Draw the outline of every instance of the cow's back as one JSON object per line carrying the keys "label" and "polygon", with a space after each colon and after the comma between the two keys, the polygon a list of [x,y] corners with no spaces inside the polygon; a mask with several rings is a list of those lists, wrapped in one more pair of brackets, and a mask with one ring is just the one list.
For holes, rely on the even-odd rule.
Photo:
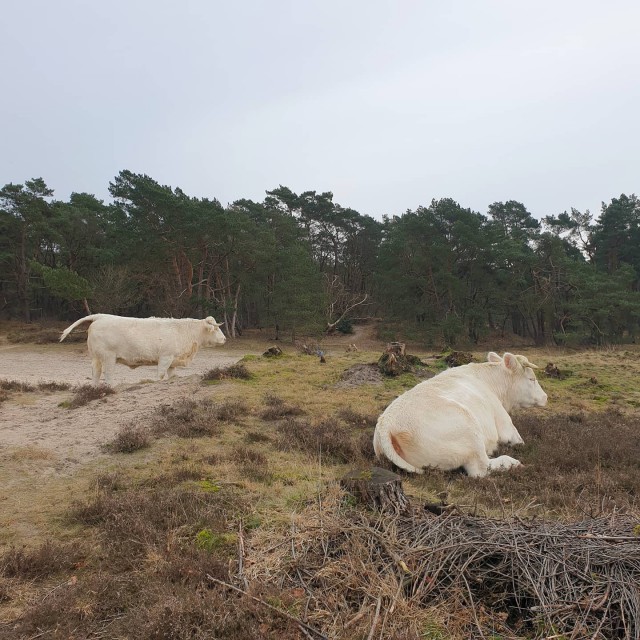
{"label": "cow's back", "polygon": [[193,353],[197,348],[197,341],[194,337],[192,328],[189,323],[171,319],[151,318],[133,318],[113,316],[107,316],[94,321],[88,330],[88,347],[92,356],[107,358],[114,356],[121,363],[133,365],[156,364],[161,356],[166,355],[180,356],[186,353]]}

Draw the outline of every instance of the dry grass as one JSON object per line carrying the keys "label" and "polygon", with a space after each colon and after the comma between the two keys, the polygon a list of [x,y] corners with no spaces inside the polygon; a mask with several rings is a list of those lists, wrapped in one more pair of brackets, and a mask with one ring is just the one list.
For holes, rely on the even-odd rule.
{"label": "dry grass", "polygon": [[[69,515],[73,521],[96,530],[100,551],[77,577],[58,584],[55,589],[48,589],[24,608],[22,615],[6,630],[13,637],[134,637],[146,640],[161,638],[202,640],[206,638],[255,639],[267,637],[299,638],[297,625],[286,618],[250,600],[240,599],[227,589],[215,586],[207,576],[228,580],[230,562],[236,555],[238,534],[234,523],[245,510],[244,502],[229,487],[215,491],[176,487],[171,490],[127,487],[116,491],[103,488],[96,497],[75,507]],[[286,593],[274,588],[262,589],[257,584],[252,593],[285,604],[294,600]],[[22,576],[31,574],[22,568]]]}
{"label": "dry grass", "polygon": [[254,448],[241,445],[236,445],[229,455],[229,460],[237,464],[239,468],[240,475],[256,482],[267,483],[272,483],[273,477],[270,472],[268,458],[265,453]]}
{"label": "dry grass", "polygon": [[[595,535],[618,535],[623,527],[639,524],[638,409],[640,370],[637,357],[620,352],[577,353],[530,350],[524,353],[543,368],[548,360],[573,375],[541,382],[551,399],[547,409],[516,415],[515,421],[527,444],[508,451],[525,464],[517,471],[474,481],[459,473],[428,472],[425,477],[403,475],[404,488],[415,507],[443,496],[458,509],[440,518],[417,510],[409,521],[364,511],[334,488],[333,482],[353,467],[374,464],[371,439],[376,418],[391,400],[418,381],[412,377],[336,389],[340,376],[353,365],[375,360],[376,352],[342,354],[328,354],[327,365],[305,356],[251,360],[251,382],[228,380],[223,387],[194,385],[197,396],[211,391],[212,400],[185,399],[148,416],[153,435],[184,435],[187,439],[160,439],[144,456],[120,457],[85,486],[79,478],[65,490],[66,499],[87,487],[86,498],[61,525],[53,510],[49,519],[60,540],[91,540],[92,547],[81,570],[63,566],[54,584],[15,576],[0,585],[0,637],[42,637],[230,638],[322,638],[313,631],[301,631],[296,618],[330,638],[419,638],[443,640],[477,637],[514,638],[571,637],[571,624],[577,637],[624,638],[625,628],[615,617],[624,605],[627,626],[633,613],[620,596],[638,564],[633,543],[601,543],[580,537],[588,526]],[[590,569],[578,581],[572,558]],[[210,579],[208,575],[249,593],[256,601]],[[610,563],[602,567],[593,560],[605,550]],[[34,500],[44,500],[50,488],[45,482]],[[566,608],[553,610],[548,601],[554,598]],[[216,392],[225,394],[225,403],[214,401]],[[411,573],[405,573],[397,558],[405,561]],[[539,595],[531,585],[545,586]],[[551,547],[536,546],[546,539]]]}
{"label": "dry grass", "polygon": [[334,463],[352,463],[356,464],[362,461],[366,454],[363,455],[361,439],[353,439],[350,430],[336,420],[321,420],[314,423],[289,417],[277,426],[278,439],[276,445],[281,451],[300,451],[317,458],[317,456]]}
{"label": "dry grass", "polygon": [[64,383],[53,381],[47,381],[43,382],[39,382],[36,389],[43,391],[48,391],[52,392],[69,390],[72,385],[68,383]]}
{"label": "dry grass", "polygon": [[[472,501],[495,513],[505,508],[510,512],[569,519],[578,516],[594,517],[615,510],[640,511],[640,416],[611,412],[602,414],[582,413],[539,416],[532,414],[524,414],[516,418],[516,424],[526,444],[510,450],[524,465],[512,473],[497,474],[475,481],[461,474],[455,482],[455,492],[461,500]],[[438,477],[441,491],[451,480],[451,475],[431,472],[432,478]]]}
{"label": "dry grass", "polygon": [[[27,325],[20,325],[7,332],[6,336],[8,341],[15,344],[31,343],[34,344],[47,344],[59,342],[61,334],[68,324],[61,324],[55,327],[36,324],[29,324]],[[87,338],[87,332],[85,327],[85,330],[79,329],[69,334],[65,340],[67,342],[84,342]]]}
{"label": "dry grass", "polygon": [[375,637],[438,638],[531,638],[568,637],[635,640],[640,630],[640,596],[636,587],[640,578],[640,548],[636,534],[637,518],[618,514],[573,524],[481,518],[455,513],[439,516],[415,509],[400,517],[353,509],[337,491],[325,492],[322,503],[309,505],[287,530],[269,538],[269,553],[261,552],[267,541],[261,534],[253,538],[250,551],[254,560],[249,569],[249,580],[261,582],[277,574],[279,583],[308,597],[306,621],[330,637],[366,637],[374,629]]}
{"label": "dry grass", "polygon": [[29,383],[13,380],[0,380],[0,389],[6,391],[28,392],[32,392],[36,390],[35,386]]}
{"label": "dry grass", "polygon": [[62,406],[71,409],[75,409],[86,405],[93,401],[105,399],[107,396],[115,394],[115,390],[109,386],[105,385],[93,386],[95,385],[83,385],[75,388],[73,398]]}
{"label": "dry grass", "polygon": [[236,422],[241,418],[249,413],[250,409],[244,401],[231,400],[218,404],[209,399],[195,400],[183,398],[170,405],[161,405],[151,423],[151,434],[158,436],[174,435],[183,438],[211,437],[221,433],[221,423]]}
{"label": "dry grass", "polygon": [[151,443],[151,439],[149,431],[147,428],[134,425],[127,425],[119,430],[111,441],[102,446],[104,451],[111,453],[132,453],[139,450],[144,449],[149,447]]}
{"label": "dry grass", "polygon": [[0,575],[9,578],[18,578],[26,580],[41,579],[60,572],[73,570],[86,557],[87,552],[74,543],[60,544],[49,540],[37,548],[33,549],[12,547],[0,556]]}
{"label": "dry grass", "polygon": [[267,406],[262,411],[260,415],[263,420],[277,420],[288,417],[302,415],[306,412],[298,405],[288,403],[280,397],[271,393],[267,393],[264,397],[264,402]]}
{"label": "dry grass", "polygon": [[211,369],[204,373],[202,377],[203,381],[212,381],[232,379],[250,380],[253,376],[244,363],[237,363],[226,367],[219,367]]}
{"label": "dry grass", "polygon": [[211,400],[198,401],[185,398],[168,405],[162,405],[156,413],[151,425],[151,432],[157,436],[163,436],[172,435],[184,438],[193,438],[217,435],[220,433],[216,406]]}

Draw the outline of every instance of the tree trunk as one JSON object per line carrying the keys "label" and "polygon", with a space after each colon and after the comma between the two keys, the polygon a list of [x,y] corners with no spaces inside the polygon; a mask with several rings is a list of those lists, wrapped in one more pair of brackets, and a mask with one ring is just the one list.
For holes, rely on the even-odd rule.
{"label": "tree trunk", "polygon": [[395,513],[401,513],[407,510],[409,503],[403,490],[400,476],[390,471],[378,467],[374,467],[369,470],[349,472],[341,481],[341,486],[350,493],[360,502],[377,510]]}

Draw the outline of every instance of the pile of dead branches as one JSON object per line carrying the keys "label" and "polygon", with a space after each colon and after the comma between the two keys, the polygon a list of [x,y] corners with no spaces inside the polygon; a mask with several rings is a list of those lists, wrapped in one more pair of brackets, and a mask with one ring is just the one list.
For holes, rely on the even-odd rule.
{"label": "pile of dead branches", "polygon": [[616,514],[575,523],[525,521],[518,519],[489,519],[452,512],[437,516],[421,510],[404,517],[383,516],[344,506],[333,509],[319,503],[312,518],[309,511],[292,522],[291,531],[274,545],[273,531],[266,549],[256,537],[252,542],[256,559],[249,567],[247,575],[260,582],[274,582],[303,596],[304,622],[328,637],[418,637],[431,624],[454,638],[487,638],[497,635],[507,638],[534,638],[561,637],[636,640],[640,635],[640,522],[637,516]]}

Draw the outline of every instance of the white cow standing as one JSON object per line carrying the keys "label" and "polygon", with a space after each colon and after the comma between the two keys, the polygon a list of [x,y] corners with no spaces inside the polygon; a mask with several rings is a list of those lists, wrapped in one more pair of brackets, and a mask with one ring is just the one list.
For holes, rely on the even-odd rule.
{"label": "white cow standing", "polygon": [[87,346],[92,362],[93,384],[98,385],[103,371],[106,384],[111,385],[116,363],[124,364],[132,368],[151,365],[158,365],[158,379],[162,380],[165,376],[173,377],[176,367],[186,367],[193,359],[201,346],[223,345],[226,339],[214,318],[210,316],[204,319],[140,318],[125,317],[106,314],[93,314],[80,319],[64,330],[59,341],[64,340],[69,333],[79,325],[89,322]]}
{"label": "white cow standing", "polygon": [[545,406],[548,396],[540,387],[532,367],[537,368],[524,356],[505,353],[503,358],[492,352],[488,354],[488,362],[466,365],[450,369],[417,385],[394,400],[378,419],[374,435],[374,448],[377,456],[384,455],[397,466],[411,472],[422,473],[425,466],[448,470],[463,467],[469,476],[482,477],[491,471],[521,465],[517,459],[504,455],[490,459],[498,443],[519,444],[523,442],[508,413],[514,409],[535,406]]}

